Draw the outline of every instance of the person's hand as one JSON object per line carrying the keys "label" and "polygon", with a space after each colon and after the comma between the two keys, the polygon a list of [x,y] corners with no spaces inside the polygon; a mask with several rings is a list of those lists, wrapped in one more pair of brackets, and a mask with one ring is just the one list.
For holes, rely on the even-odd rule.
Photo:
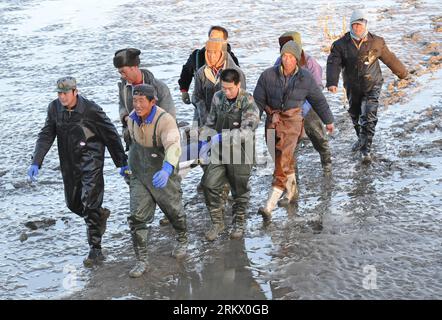
{"label": "person's hand", "polygon": [[212,136],[210,141],[212,145],[214,144],[218,144],[222,142],[222,135],[223,134],[219,133],[217,134],[213,136]]}
{"label": "person's hand", "polygon": [[39,170],[38,165],[34,164],[30,166],[28,170],[28,174],[30,181],[36,181],[36,178],[38,174]]}
{"label": "person's hand", "polygon": [[331,124],[327,124],[326,127],[327,133],[330,135],[332,135],[334,131],[334,125],[332,122]]}
{"label": "person's hand", "polygon": [[131,173],[130,169],[128,165],[121,167],[120,170],[119,174],[124,177],[128,177]]}
{"label": "person's hand", "polygon": [[189,94],[187,91],[182,91],[181,94],[182,101],[186,104],[191,104],[191,102]]}
{"label": "person's hand", "polygon": [[337,93],[337,88],[338,90],[337,86],[330,86],[327,88],[329,92],[333,93]]}
{"label": "person's hand", "polygon": [[165,161],[161,170],[160,170],[154,174],[152,182],[154,187],[157,188],[164,188],[167,184],[169,177],[172,173],[174,168],[171,164],[166,161]]}
{"label": "person's hand", "polygon": [[200,141],[199,144],[199,162],[202,164],[207,164],[210,162],[211,146],[211,142],[204,141]]}

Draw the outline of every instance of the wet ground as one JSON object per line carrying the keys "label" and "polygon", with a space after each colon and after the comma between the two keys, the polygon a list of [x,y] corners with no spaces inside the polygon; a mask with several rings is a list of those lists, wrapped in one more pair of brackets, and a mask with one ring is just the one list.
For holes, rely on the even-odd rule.
{"label": "wet ground", "polygon": [[[168,84],[177,105],[178,120],[190,120],[194,110],[181,103],[177,82],[181,67],[191,50],[202,46],[209,25],[218,24],[228,27],[232,47],[247,77],[248,89],[252,91],[261,72],[273,63],[278,53],[277,38],[283,32],[294,29],[302,32],[304,47],[324,67],[331,38],[342,31],[342,14],[349,17],[354,4],[349,1],[319,1],[314,9],[309,2],[299,2],[295,11],[289,2],[251,1],[225,4],[202,1],[196,3],[185,1],[137,2],[119,0],[90,2],[83,0],[71,3],[59,1],[3,1],[0,5],[0,22],[2,29],[0,60],[0,122],[4,128],[0,133],[0,299],[7,299],[335,299],[426,299],[442,297],[441,211],[442,197],[442,72],[440,68],[442,13],[438,1],[371,2],[365,6],[369,14],[369,29],[384,36],[390,48],[413,71],[410,81],[397,81],[386,67],[382,106],[374,144],[374,162],[363,166],[357,156],[349,151],[354,138],[340,90],[338,95],[325,94],[334,113],[339,131],[331,140],[334,167],[332,177],[323,177],[318,155],[307,141],[299,156],[300,200],[294,208],[275,210],[273,224],[265,228],[256,212],[264,200],[271,182],[272,166],[255,167],[250,183],[252,192],[246,236],[243,241],[230,241],[226,232],[215,243],[207,243],[202,235],[210,223],[202,196],[194,189],[202,174],[198,168],[189,172],[183,180],[184,202],[189,222],[190,246],[188,258],[178,262],[170,257],[175,235],[171,226],[159,227],[159,213],[150,229],[149,256],[151,270],[140,279],[131,279],[126,275],[134,260],[126,219],[128,208],[128,189],[108,157],[105,166],[105,206],[113,211],[103,243],[108,259],[104,265],[92,270],[85,269],[81,262],[87,251],[84,222],[66,209],[56,146],[47,155],[37,183],[28,184],[26,174],[39,128],[43,125],[47,104],[56,97],[52,89],[57,78],[70,73],[78,78],[81,92],[101,105],[118,127],[116,73],[112,63],[113,51],[128,46],[141,48],[142,63]],[[257,135],[263,137],[262,124]],[[286,12],[298,12],[299,18]],[[265,151],[261,141],[258,149]],[[203,11],[210,5],[211,12]]]}

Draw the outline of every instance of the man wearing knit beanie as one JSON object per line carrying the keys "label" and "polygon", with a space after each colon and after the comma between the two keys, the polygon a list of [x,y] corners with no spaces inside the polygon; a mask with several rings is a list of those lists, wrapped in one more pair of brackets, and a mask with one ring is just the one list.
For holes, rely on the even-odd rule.
{"label": "man wearing knit beanie", "polygon": [[297,62],[301,61],[301,53],[302,49],[301,49],[300,45],[293,41],[288,41],[282,48],[280,54],[282,58],[283,56],[283,55],[287,53],[293,55],[296,59]]}
{"label": "man wearing knit beanie", "polygon": [[271,214],[283,192],[286,191],[287,203],[293,203],[299,198],[295,176],[295,160],[294,153],[303,128],[302,106],[306,99],[310,101],[329,132],[333,132],[334,127],[333,123],[334,119],[327,102],[322,92],[310,72],[298,66],[298,62],[301,58],[301,48],[295,41],[289,41],[281,48],[281,65],[277,65],[267,69],[260,76],[253,95],[261,112],[266,111],[266,139],[270,153],[275,161],[272,186],[265,206],[261,207],[258,212],[262,215],[265,223],[271,222]]}
{"label": "man wearing knit beanie", "polygon": [[[306,134],[311,141],[314,148],[320,154],[321,164],[325,175],[326,174],[330,174],[332,169],[331,154],[327,136],[324,126],[320,118],[312,108],[311,104],[307,100],[302,107],[304,122],[304,129]],[[323,90],[322,77],[322,69],[318,62],[311,56],[305,53],[305,52],[302,48],[301,33],[294,31],[289,31],[282,34],[278,39],[281,51],[284,45],[289,41],[294,40],[301,48],[301,58],[298,64],[301,67],[309,71],[312,75],[319,87]],[[280,65],[282,59],[278,58],[274,65]],[[278,204],[283,206],[287,205],[285,200],[278,203]],[[295,151],[295,158],[297,155],[299,146]],[[298,172],[296,167],[294,172]]]}
{"label": "man wearing knit beanie", "polygon": [[405,78],[408,73],[405,67],[401,62],[388,48],[383,38],[369,32],[367,28],[368,20],[363,10],[353,10],[350,21],[350,31],[332,44],[331,51],[327,61],[327,87],[330,92],[336,93],[341,69],[343,74],[343,83],[349,103],[349,112],[358,140],[353,144],[351,149],[355,152],[360,151],[362,162],[367,163],[371,162],[371,147],[378,119],[377,114],[379,103],[379,98],[383,82],[383,78],[379,62],[380,60],[396,75],[401,79]]}

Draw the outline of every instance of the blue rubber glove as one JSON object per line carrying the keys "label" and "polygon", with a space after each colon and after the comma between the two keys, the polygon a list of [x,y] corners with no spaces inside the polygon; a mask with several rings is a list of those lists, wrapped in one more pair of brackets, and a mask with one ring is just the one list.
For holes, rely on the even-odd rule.
{"label": "blue rubber glove", "polygon": [[154,187],[157,188],[164,188],[167,184],[169,177],[172,173],[174,169],[174,168],[171,164],[166,161],[165,161],[161,170],[160,170],[154,174],[152,182]]}
{"label": "blue rubber glove", "polygon": [[211,137],[210,143],[211,142],[213,144],[221,143],[222,139],[222,133],[219,133],[215,135]]}
{"label": "blue rubber glove", "polygon": [[305,118],[306,117],[308,113],[312,108],[311,104],[306,100],[305,101],[302,107],[302,116]]}
{"label": "blue rubber glove", "polygon": [[35,164],[34,164],[30,166],[28,170],[28,175],[30,179],[30,181],[36,181],[36,178],[38,174],[39,170],[39,166]]}
{"label": "blue rubber glove", "polygon": [[128,176],[131,172],[130,173],[130,169],[128,165],[121,167],[120,170],[119,174],[124,177],[128,177]]}
{"label": "blue rubber glove", "polygon": [[211,142],[204,141],[200,141],[199,146],[199,162],[202,164],[207,164],[210,162],[211,146]]}

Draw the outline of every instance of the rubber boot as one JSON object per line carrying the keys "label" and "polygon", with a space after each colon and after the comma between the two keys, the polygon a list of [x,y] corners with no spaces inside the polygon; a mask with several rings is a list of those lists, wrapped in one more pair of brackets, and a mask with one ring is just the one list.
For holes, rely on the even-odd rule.
{"label": "rubber boot", "polygon": [[147,260],[148,262],[147,241],[147,230],[142,230],[143,233],[137,232],[140,234],[132,234],[132,239],[135,253],[137,260],[133,268],[129,272],[129,276],[132,278],[136,278],[140,277],[147,271],[148,265]]}
{"label": "rubber boot", "polygon": [[161,226],[165,226],[170,224],[170,223],[169,219],[165,216],[159,220],[160,227]]}
{"label": "rubber boot", "polygon": [[264,222],[270,222],[271,218],[271,214],[275,207],[276,207],[277,203],[283,192],[283,191],[277,188],[273,187],[270,192],[269,197],[266,203],[265,207],[263,207],[259,208],[258,213],[262,215]]}
{"label": "rubber boot", "polygon": [[279,201],[278,202],[278,206],[282,207],[286,207],[291,204],[295,202],[299,197],[299,192],[297,187],[297,183],[295,178],[295,174],[294,174],[287,176],[287,181],[286,186],[287,192],[285,196]]}
{"label": "rubber boot", "polygon": [[183,231],[178,233],[177,242],[177,243],[172,252],[172,256],[176,258],[177,259],[181,259],[185,257],[187,253],[188,241],[187,232]]}
{"label": "rubber boot", "polygon": [[329,152],[328,153],[322,154],[320,156],[321,160],[321,164],[323,169],[324,174],[330,174],[332,170],[332,165],[331,156]]}
{"label": "rubber boot", "polygon": [[369,137],[367,133],[367,126],[364,127],[363,126],[360,135],[361,146],[360,150],[361,158],[362,163],[369,163],[372,161],[370,153],[371,145],[371,140],[373,139],[369,139]]}
{"label": "rubber boot", "polygon": [[97,248],[91,247],[88,255],[83,261],[84,266],[88,268],[92,268],[95,265],[100,265],[106,259],[102,252],[101,248]]}
{"label": "rubber boot", "polygon": [[362,163],[366,164],[371,163],[372,159],[372,158],[369,152],[365,150],[361,150],[361,159]]}
{"label": "rubber boot", "polygon": [[243,212],[239,213],[236,213],[235,217],[234,226],[229,238],[238,240],[243,238],[245,229],[245,213]]}
{"label": "rubber boot", "polygon": [[205,236],[208,241],[214,241],[218,236],[225,228],[223,214],[223,210],[224,209],[220,208],[218,209],[214,209],[210,211],[212,222],[211,228],[205,233]]}
{"label": "rubber boot", "polygon": [[357,139],[359,140],[357,140],[352,144],[351,149],[352,152],[356,152],[360,150],[361,148],[361,142],[359,138]]}

